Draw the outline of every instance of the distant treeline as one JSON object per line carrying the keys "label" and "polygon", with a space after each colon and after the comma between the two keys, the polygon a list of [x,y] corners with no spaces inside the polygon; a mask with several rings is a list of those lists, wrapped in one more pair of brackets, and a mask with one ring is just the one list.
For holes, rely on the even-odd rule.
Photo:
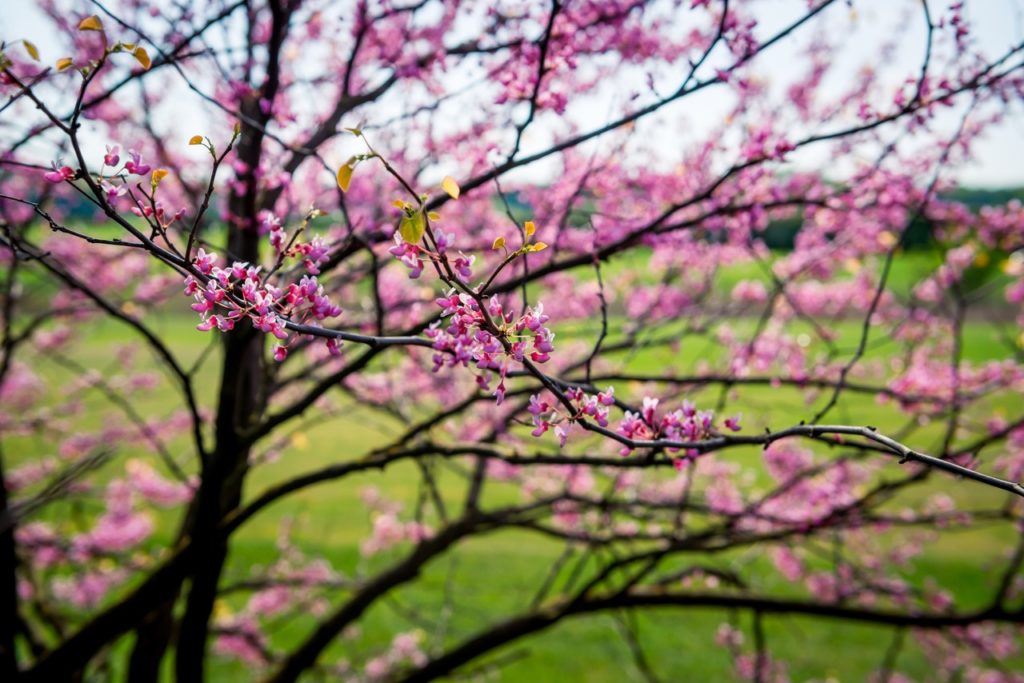
{"label": "distant treeline", "polygon": [[[975,211],[985,206],[1003,205],[1013,200],[1024,202],[1024,187],[995,189],[961,188],[939,195],[945,199],[962,202]],[[803,219],[801,212],[790,218],[774,221],[760,234],[768,247],[777,250],[791,250],[794,246],[794,241]],[[504,202],[500,196],[494,196],[494,207],[502,213],[508,212],[519,222],[534,218],[532,209],[515,191],[505,194]],[[917,219],[909,227],[904,236],[903,244],[905,248],[912,249],[928,245],[931,241],[934,226],[930,220]],[[84,200],[62,198],[60,201],[65,214],[84,222],[94,216],[95,208]],[[588,203],[582,207],[575,208],[569,218],[568,224],[574,227],[586,227],[593,209]]]}
{"label": "distant treeline", "polygon": [[[974,211],[986,206],[1000,205],[1016,200],[1024,202],[1024,187],[1019,188],[991,189],[962,188],[939,195],[944,199],[964,203]],[[780,250],[788,250],[794,248],[794,240],[802,221],[802,216],[798,215],[791,218],[772,222],[761,236],[770,248]],[[920,248],[931,243],[934,227],[933,222],[920,218],[913,221],[904,235],[903,244],[906,249]]]}
{"label": "distant treeline", "polygon": [[[962,188],[940,195],[944,199],[961,202],[976,211],[985,206],[1003,205],[1013,200],[1024,201],[1024,187],[994,189]],[[795,237],[803,221],[802,212],[790,218],[774,221],[760,234],[767,246],[775,250],[791,250],[794,246]],[[920,248],[927,245],[931,242],[934,227],[931,221],[917,218],[909,227],[904,236],[903,245],[909,249]],[[495,208],[503,212],[509,211],[519,222],[533,218],[533,214],[530,206],[522,200],[518,193],[512,192],[506,194],[504,203],[500,197],[495,197]],[[588,201],[583,207],[577,207],[569,217],[568,224],[575,227],[585,227],[588,223],[593,208]]]}

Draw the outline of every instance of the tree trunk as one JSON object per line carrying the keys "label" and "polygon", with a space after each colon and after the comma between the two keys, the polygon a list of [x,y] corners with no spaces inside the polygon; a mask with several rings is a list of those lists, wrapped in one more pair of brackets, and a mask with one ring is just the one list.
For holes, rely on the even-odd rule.
{"label": "tree trunk", "polygon": [[14,520],[8,509],[8,500],[2,460],[0,455],[0,523],[2,530],[0,534],[0,679],[13,680],[18,670],[15,646],[16,629],[19,622],[16,574],[16,558],[14,533],[15,529]]}
{"label": "tree trunk", "polygon": [[[245,321],[224,334],[224,357],[215,428],[215,447],[203,469],[203,474],[189,526],[200,559],[192,576],[184,615],[179,629],[176,660],[178,681],[198,682],[203,680],[210,619],[217,594],[217,588],[227,553],[227,543],[214,533],[222,518],[239,505],[250,452],[250,444],[241,434],[260,416],[262,399],[264,335]],[[263,131],[251,126],[243,126],[237,157],[246,166],[240,177],[244,190],[230,196],[228,253],[235,259],[252,263],[259,263],[259,236],[256,227],[256,179],[254,171],[260,165]],[[257,120],[262,119],[257,96],[250,96],[241,107],[246,117]]]}
{"label": "tree trunk", "polygon": [[[197,550],[184,612],[177,634],[175,665],[177,680],[198,683],[203,680],[210,620],[229,546],[214,533],[220,521],[240,504],[252,444],[242,436],[247,428],[260,418],[263,410],[264,354],[264,335],[246,322],[239,322],[234,329],[224,334],[224,356],[215,426],[215,448],[202,465],[201,482],[183,526],[183,534],[192,538]],[[284,41],[291,11],[287,3],[272,1],[268,4],[273,18],[264,83],[260,89],[245,97],[240,106],[240,136],[237,147],[237,158],[243,165],[229,198],[228,242],[227,253],[231,259],[259,264],[259,237],[256,218],[260,209],[256,173],[261,161],[264,131],[271,114],[260,107],[261,98],[273,102],[280,85],[280,50]],[[160,663],[173,634],[173,609],[182,585],[147,622],[145,634],[140,632],[132,658],[131,680],[158,681]]]}

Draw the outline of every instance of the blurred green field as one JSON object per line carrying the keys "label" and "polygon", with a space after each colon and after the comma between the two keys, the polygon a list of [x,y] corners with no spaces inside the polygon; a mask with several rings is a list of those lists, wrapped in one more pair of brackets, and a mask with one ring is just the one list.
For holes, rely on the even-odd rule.
{"label": "blurred green field", "polygon": [[[360,658],[387,644],[396,631],[410,628],[400,615],[414,608],[430,619],[447,618],[447,633],[464,635],[522,609],[561,550],[561,545],[518,531],[494,533],[459,546],[455,552],[431,564],[415,586],[399,590],[368,612],[355,639],[340,639],[327,654]],[[275,545],[282,524],[290,525],[295,541],[311,555],[321,555],[346,576],[381,568],[401,555],[403,548],[367,560],[360,557],[359,544],[370,530],[370,518],[359,494],[368,485],[411,507],[416,494],[419,471],[407,464],[307,489],[260,513],[234,537],[226,582],[247,577],[251,566],[265,565],[276,557]],[[494,654],[501,671],[489,679],[518,683],[557,680],[597,683],[642,680],[611,614],[567,621]],[[880,666],[893,633],[890,629],[799,618],[766,618],[766,635],[772,654],[786,661],[794,680],[861,681]],[[726,650],[714,645],[715,630],[729,616],[719,610],[663,610],[637,615],[645,656],[663,681],[730,680],[731,662]],[[276,462],[262,466],[249,477],[245,495],[250,498],[274,483],[327,464],[354,460],[394,436],[401,425],[368,407],[348,404],[340,418],[303,430]],[[906,579],[934,577],[968,606],[977,605],[991,592],[999,574],[993,570],[1015,536],[1006,526],[951,533],[913,564]],[[730,390],[730,410],[744,411],[744,432],[786,427],[814,414],[794,388],[740,387]],[[689,372],[700,359],[720,359],[720,345],[705,336],[684,337],[676,348],[643,349],[622,357],[628,369],[642,373]],[[89,367],[118,368],[117,346],[133,341],[129,330],[115,322],[100,322],[87,325],[75,361]],[[846,395],[829,419],[876,426],[885,432],[904,428],[907,418],[895,408],[860,396]],[[964,359],[975,363],[1008,356],[1003,324],[978,319],[965,326]],[[148,320],[185,361],[201,356],[211,336],[195,331],[192,317],[168,315]],[[914,495],[944,490],[963,504],[999,500],[994,491],[939,475]],[[893,274],[894,289],[904,289],[935,264],[927,254],[901,258]],[[167,415],[177,396],[166,382],[132,403],[144,415]],[[709,565],[737,568],[755,576],[765,559],[743,552],[706,559]],[[313,623],[313,616],[303,616],[275,627],[275,646],[297,642]],[[756,486],[764,480],[759,449],[736,449],[719,456],[749,468]],[[919,679],[929,679],[929,662],[911,646],[898,658],[897,669]],[[219,658],[213,660],[212,681],[250,680],[249,667]],[[1017,415],[1020,403],[1006,397],[982,405],[968,417],[975,422],[994,414]],[[726,292],[739,280],[758,276],[756,263],[724,270],[717,285]],[[919,425],[907,442],[927,452],[942,436],[937,426]],[[882,331],[876,331],[864,363],[886,356],[897,347]],[[91,425],[111,419],[111,407],[93,392],[86,400]],[[852,350],[860,330],[856,320],[836,324],[838,348]],[[37,457],[49,448],[43,439],[22,439],[14,462]],[[35,361],[59,393],[67,370],[41,356]],[[204,405],[211,405],[218,360],[214,354],[208,381],[199,385]],[[463,483],[439,469],[441,489],[455,501]],[[179,520],[166,516],[160,520],[157,544],[169,540]],[[703,389],[693,396],[700,406],[714,406],[719,389]],[[578,324],[566,335],[592,339],[596,327]],[[753,319],[731,321],[740,334],[753,329]],[[237,609],[247,596],[227,597],[223,609]],[[139,356],[135,370],[155,365],[145,352]],[[108,471],[137,454],[122,452]],[[444,604],[448,580],[455,586],[450,605]],[[900,467],[893,459],[886,470],[898,476]],[[66,514],[63,503],[45,514]],[[130,645],[130,637],[119,642],[116,652]],[[514,497],[498,485],[492,493]]]}

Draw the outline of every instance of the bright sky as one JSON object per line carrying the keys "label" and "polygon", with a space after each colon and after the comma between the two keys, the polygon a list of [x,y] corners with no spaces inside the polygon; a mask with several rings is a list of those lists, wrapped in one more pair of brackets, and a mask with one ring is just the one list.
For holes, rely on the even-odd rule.
{"label": "bright sky", "polygon": [[[959,180],[967,186],[1024,186],[1024,102],[1012,102],[1003,123],[990,129],[976,148],[976,160],[959,172]],[[1024,40],[1024,0],[967,0],[966,14],[974,28],[979,44],[991,55],[1001,54],[1009,46]],[[45,61],[54,61],[61,53],[60,43],[36,6],[35,0],[0,0],[5,10],[0,20],[0,38],[8,41],[28,37],[38,45]],[[918,0],[853,0],[852,6],[857,15],[857,30],[869,38],[908,17],[907,9],[916,9]],[[906,61],[908,67],[918,64],[924,46],[924,25],[920,24],[919,12],[911,12],[912,24],[893,59]],[[764,17],[764,24],[785,23],[793,12],[807,6],[805,0],[758,0],[757,5]],[[763,71],[767,73],[792,74],[794,54],[779,46],[763,57]],[[689,108],[675,117],[685,116],[689,129],[694,132],[712,124],[717,114],[714,106]],[[856,62],[871,62],[876,44],[853,36],[847,49],[848,58]],[[934,14],[943,13],[950,0],[929,0]],[[605,123],[600,117],[608,109],[591,106],[593,125]],[[531,137],[544,138],[543,130],[537,130]]]}

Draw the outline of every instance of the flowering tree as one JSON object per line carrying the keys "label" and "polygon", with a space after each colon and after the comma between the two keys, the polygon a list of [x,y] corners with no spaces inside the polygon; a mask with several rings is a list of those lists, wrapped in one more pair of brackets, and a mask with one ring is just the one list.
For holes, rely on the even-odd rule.
{"label": "flowering tree", "polygon": [[[208,0],[186,3],[40,1],[55,35],[8,37],[0,56],[2,325],[0,352],[0,666],[5,680],[123,679],[200,681],[224,660],[241,659],[253,678],[283,682],[318,673],[353,681],[417,681],[496,668],[514,659],[513,644],[567,620],[610,614],[641,676],[659,680],[637,615],[713,610],[717,641],[739,679],[786,680],[785,619],[866,624],[883,642],[869,668],[877,680],[902,680],[908,650],[953,680],[1011,680],[1024,612],[1024,415],[1016,398],[1023,389],[1024,211],[1018,202],[974,210],[948,194],[984,131],[1012,114],[1024,88],[1024,44],[990,45],[976,39],[963,2],[900,4],[901,27],[866,40],[857,4],[818,0],[770,5],[724,0],[391,1]],[[239,558],[240,540],[278,505],[324,490],[361,493],[369,525],[357,559],[295,541],[309,514],[280,525],[278,544]],[[502,535],[548,548],[524,581],[510,574],[509,604],[469,599],[499,576],[456,568]],[[997,539],[959,578],[928,574],[928,555],[958,533]],[[913,234],[925,229],[931,266],[909,274],[898,270]],[[792,250],[770,252],[764,236],[782,224],[794,228]],[[970,355],[978,336],[990,336],[987,356]],[[314,515],[352,520],[330,504]],[[895,56],[920,43],[914,62]]]}

